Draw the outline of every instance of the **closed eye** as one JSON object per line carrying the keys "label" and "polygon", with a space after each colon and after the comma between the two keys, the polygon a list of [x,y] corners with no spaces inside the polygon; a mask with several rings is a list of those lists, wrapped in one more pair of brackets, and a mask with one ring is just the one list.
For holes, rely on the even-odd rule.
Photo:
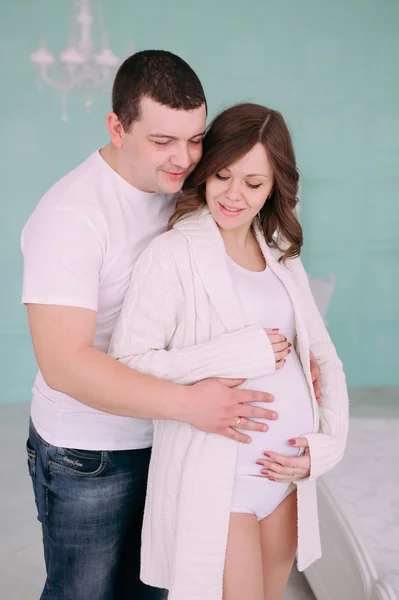
{"label": "closed eye", "polygon": [[228,177],[224,177],[218,173],[215,174],[215,175],[217,179],[222,180],[220,181],[224,181],[228,180]]}
{"label": "closed eye", "polygon": [[263,184],[251,184],[247,183],[247,186],[251,189],[257,189]]}

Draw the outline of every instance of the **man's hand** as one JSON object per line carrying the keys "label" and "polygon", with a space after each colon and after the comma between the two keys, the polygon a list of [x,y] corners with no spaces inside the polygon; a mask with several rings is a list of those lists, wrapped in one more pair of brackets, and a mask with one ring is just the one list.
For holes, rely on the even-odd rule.
{"label": "man's hand", "polygon": [[310,352],[310,367],[313,386],[316,399],[319,405],[321,404],[320,378],[320,368],[318,363],[312,352]]}
{"label": "man's hand", "polygon": [[271,394],[256,391],[244,390],[234,390],[233,388],[243,383],[244,380],[220,379],[214,379],[210,378],[188,387],[187,391],[188,395],[187,412],[183,420],[203,431],[219,434],[233,439],[238,442],[247,443],[251,441],[250,437],[241,433],[238,429],[267,432],[268,427],[265,423],[253,421],[252,419],[259,419],[276,420],[277,414],[273,410],[247,404],[253,402],[262,402],[269,403],[275,400]]}

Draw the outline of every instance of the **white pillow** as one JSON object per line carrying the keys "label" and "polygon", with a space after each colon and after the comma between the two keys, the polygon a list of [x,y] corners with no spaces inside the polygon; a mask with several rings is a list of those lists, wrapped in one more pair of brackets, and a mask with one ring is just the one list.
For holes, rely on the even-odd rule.
{"label": "white pillow", "polygon": [[335,275],[330,275],[329,277],[323,278],[313,278],[309,280],[311,290],[322,317],[324,318],[327,312],[330,300],[332,296],[335,284]]}

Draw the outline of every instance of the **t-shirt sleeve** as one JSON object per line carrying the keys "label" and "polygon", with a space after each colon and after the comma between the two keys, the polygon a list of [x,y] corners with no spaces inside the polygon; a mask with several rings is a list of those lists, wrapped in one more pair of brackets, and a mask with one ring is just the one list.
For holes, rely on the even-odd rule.
{"label": "t-shirt sleeve", "polygon": [[24,261],[22,299],[22,303],[47,304],[87,308],[97,311],[100,274],[107,242],[87,215],[73,208],[47,207],[36,209],[24,228],[21,238],[21,245]]}

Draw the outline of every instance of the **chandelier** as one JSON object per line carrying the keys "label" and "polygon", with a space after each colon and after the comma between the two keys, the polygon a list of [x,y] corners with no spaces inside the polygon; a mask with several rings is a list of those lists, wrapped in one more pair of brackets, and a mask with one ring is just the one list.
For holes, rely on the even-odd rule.
{"label": "chandelier", "polygon": [[[42,39],[39,48],[29,56],[37,72],[37,81],[40,88],[45,83],[60,90],[62,107],[62,121],[68,121],[67,101],[69,93],[76,90],[83,95],[86,111],[89,112],[93,103],[92,97],[95,92],[108,92],[115,74],[122,61],[111,50],[104,24],[101,4],[101,0],[73,0],[67,49],[60,53],[59,60],[48,50],[46,40]],[[101,46],[97,48],[93,40],[93,26],[94,22],[93,5],[96,6],[101,39]]]}

